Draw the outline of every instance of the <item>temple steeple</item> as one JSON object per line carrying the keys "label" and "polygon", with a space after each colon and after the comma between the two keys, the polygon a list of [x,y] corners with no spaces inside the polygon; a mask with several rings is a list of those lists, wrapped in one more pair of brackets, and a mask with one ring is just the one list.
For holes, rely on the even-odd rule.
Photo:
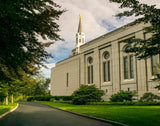
{"label": "temple steeple", "polygon": [[84,44],[85,42],[85,33],[83,33],[82,28],[81,15],[80,13],[79,16],[79,21],[78,32],[76,34],[76,38],[75,51],[74,53],[76,54],[80,53],[80,46]]}
{"label": "temple steeple", "polygon": [[78,33],[81,33],[82,31],[82,27],[81,18],[81,14],[79,14],[79,24],[78,29]]}

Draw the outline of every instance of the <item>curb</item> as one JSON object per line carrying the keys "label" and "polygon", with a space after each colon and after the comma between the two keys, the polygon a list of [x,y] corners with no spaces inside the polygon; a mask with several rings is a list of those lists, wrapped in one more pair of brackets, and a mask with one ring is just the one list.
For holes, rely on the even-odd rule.
{"label": "curb", "polygon": [[17,106],[11,110],[1,115],[0,114],[0,119],[7,115],[8,114],[14,111],[19,107],[19,103],[17,103]]}
{"label": "curb", "polygon": [[47,106],[52,108],[66,112],[76,115],[88,118],[100,121],[112,124],[115,126],[129,126],[129,125],[121,123],[114,121],[102,119],[103,118],[94,117],[86,115],[73,112],[66,110],[54,107],[43,103],[37,102],[39,103]]}

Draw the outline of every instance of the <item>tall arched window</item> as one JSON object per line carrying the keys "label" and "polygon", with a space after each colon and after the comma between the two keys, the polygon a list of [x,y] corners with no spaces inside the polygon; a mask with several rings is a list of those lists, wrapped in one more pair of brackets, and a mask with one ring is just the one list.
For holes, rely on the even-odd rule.
{"label": "tall arched window", "polygon": [[107,51],[103,53],[103,66],[102,64],[103,68],[103,81],[106,82],[110,81],[111,80],[110,71],[110,53]]}
{"label": "tall arched window", "polygon": [[[133,54],[127,53],[126,53],[123,58],[124,70],[124,79],[130,79],[134,78],[134,69],[133,58]],[[132,47],[128,45],[127,46],[126,45],[124,49],[126,50]]]}
{"label": "tall arched window", "polygon": [[87,68],[88,74],[88,84],[93,84],[93,59],[94,58],[90,57],[88,59],[88,64]]}
{"label": "tall arched window", "polygon": [[156,70],[157,63],[156,56],[152,56],[151,59],[151,66],[152,76],[157,72],[157,68]]}

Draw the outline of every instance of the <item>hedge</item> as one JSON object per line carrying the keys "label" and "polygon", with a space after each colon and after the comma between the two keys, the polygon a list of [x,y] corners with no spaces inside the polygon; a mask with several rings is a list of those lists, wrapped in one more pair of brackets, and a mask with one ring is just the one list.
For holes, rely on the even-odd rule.
{"label": "hedge", "polygon": [[41,95],[43,96],[39,95],[41,96],[29,96],[27,99],[27,101],[35,101],[33,100],[42,101],[50,101],[50,99],[61,100],[65,101],[69,101],[73,99],[72,98],[71,96],[51,96],[49,95],[45,96]]}
{"label": "hedge", "polygon": [[125,102],[90,102],[87,104],[92,105],[128,105],[141,106],[147,106],[160,105],[160,102],[135,102],[131,101],[127,101]]}

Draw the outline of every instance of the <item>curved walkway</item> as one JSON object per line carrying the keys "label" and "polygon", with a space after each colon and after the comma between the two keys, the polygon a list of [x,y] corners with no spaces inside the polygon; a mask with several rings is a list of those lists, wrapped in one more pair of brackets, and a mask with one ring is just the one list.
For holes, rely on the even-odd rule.
{"label": "curved walkway", "polygon": [[66,112],[52,108],[48,106],[39,103],[31,102],[20,102],[19,105],[19,107],[13,112],[0,119],[0,126],[112,126],[112,125],[107,123],[91,119],[83,117]]}

